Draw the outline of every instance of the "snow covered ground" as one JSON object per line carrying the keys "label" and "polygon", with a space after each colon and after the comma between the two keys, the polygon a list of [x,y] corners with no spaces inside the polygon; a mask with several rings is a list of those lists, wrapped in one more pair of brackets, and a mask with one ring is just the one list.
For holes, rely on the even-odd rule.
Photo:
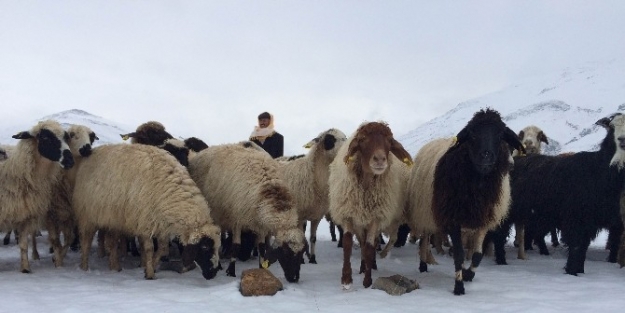
{"label": "snow covered ground", "polygon": [[[54,268],[45,237],[38,237],[41,260],[31,262],[33,274],[19,274],[19,250],[14,241],[8,246],[0,246],[0,289],[5,294],[0,304],[0,312],[273,312],[487,312],[622,312],[625,307],[625,269],[620,269],[618,265],[605,262],[607,251],[603,249],[607,237],[604,232],[591,244],[585,268],[586,273],[576,277],[563,274],[566,252],[563,247],[551,248],[552,256],[541,256],[534,250],[528,252],[529,260],[517,260],[513,246],[507,248],[508,266],[497,266],[491,258],[484,259],[473,282],[466,283],[466,296],[454,296],[452,292],[454,275],[452,258],[446,255],[436,255],[439,265],[430,266],[428,273],[418,273],[416,258],[417,246],[409,243],[405,247],[393,249],[389,257],[378,261],[379,270],[373,272],[373,278],[398,274],[417,280],[422,289],[400,296],[391,296],[382,291],[362,288],[362,275],[354,274],[354,287],[348,291],[342,290],[340,284],[342,252],[330,239],[327,222],[323,221],[319,229],[317,256],[319,264],[306,264],[302,266],[300,283],[293,284],[287,283],[277,263],[269,269],[284,283],[285,289],[272,297],[243,297],[238,290],[239,278],[226,277],[224,271],[219,272],[214,280],[205,281],[197,269],[184,274],[160,270],[155,281],[144,280],[142,269],[137,268],[138,259],[127,256],[121,272],[109,272],[106,260],[97,258],[95,249],[91,252],[90,271],[86,272],[79,269],[79,253],[69,252],[64,268]],[[237,273],[256,266],[257,261],[253,259],[247,262],[237,262]],[[358,250],[351,262],[356,270],[360,262]]]}

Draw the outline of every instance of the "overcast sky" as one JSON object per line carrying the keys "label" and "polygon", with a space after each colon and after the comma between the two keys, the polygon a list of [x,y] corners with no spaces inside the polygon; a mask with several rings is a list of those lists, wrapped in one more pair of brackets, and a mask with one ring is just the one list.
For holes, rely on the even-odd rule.
{"label": "overcast sky", "polygon": [[286,154],[302,153],[301,145],[327,128],[337,127],[349,135],[364,120],[381,120],[388,122],[396,135],[400,135],[451,109],[461,102],[500,89],[526,77],[625,55],[625,1],[248,1],[0,1],[0,121],[7,123],[32,120],[64,110],[77,108],[133,127],[148,120],[160,120],[171,133],[184,137],[197,136],[213,144],[246,139],[256,123],[257,114],[267,110],[275,115],[276,129],[284,135]]}

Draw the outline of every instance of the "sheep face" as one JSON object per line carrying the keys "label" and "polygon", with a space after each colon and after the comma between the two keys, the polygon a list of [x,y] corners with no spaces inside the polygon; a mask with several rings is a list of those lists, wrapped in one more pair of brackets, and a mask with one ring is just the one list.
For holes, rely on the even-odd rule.
{"label": "sheep face", "polygon": [[306,148],[311,148],[318,144],[322,145],[323,149],[322,149],[330,161],[334,159],[339,149],[346,140],[347,139],[344,133],[337,129],[332,128],[322,133],[318,136],[303,146]]}
{"label": "sheep face", "polygon": [[131,143],[136,144],[136,143],[157,146],[164,144],[167,139],[171,139],[174,137],[166,131],[164,126],[160,123],[155,121],[149,121],[138,126],[135,132],[119,135],[125,140],[131,137]]}
{"label": "sheep face", "polygon": [[283,243],[280,247],[268,247],[265,257],[270,265],[278,261],[280,265],[284,272],[285,277],[288,282],[294,283],[299,281],[301,264],[303,258],[304,248],[298,251],[294,251],[287,243]]}
{"label": "sheep face", "polygon": [[68,143],[69,143],[70,150],[74,153],[79,153],[83,157],[87,157],[91,155],[92,151],[92,146],[95,140],[99,139],[93,131],[88,128],[84,126],[76,125],[72,125],[68,130],[69,136],[70,138]]}
{"label": "sheep face", "polygon": [[619,115],[613,115],[610,123],[609,124],[610,127],[614,128],[614,139],[617,147],[616,152],[612,159],[610,164],[618,166],[619,169],[622,169],[625,165],[625,115],[617,114]]}
{"label": "sheep face", "polygon": [[370,122],[359,127],[354,137],[350,143],[347,154],[343,162],[347,163],[353,158],[356,153],[360,152],[360,166],[364,172],[376,175],[380,175],[384,173],[388,167],[388,158],[389,152],[393,153],[395,156],[407,164],[411,165],[412,161],[409,153],[405,150],[401,144],[394,139],[391,130],[386,124],[378,122]]}
{"label": "sheep face", "polygon": [[198,243],[193,244],[189,244],[184,247],[182,258],[184,268],[192,268],[194,263],[196,264],[201,268],[203,277],[207,280],[209,280],[215,277],[219,268],[219,258],[216,252],[215,243],[210,237],[206,236],[200,239]]}
{"label": "sheep face", "polygon": [[535,126],[528,126],[519,132],[518,136],[521,141],[525,147],[527,154],[536,154],[540,153],[541,147],[541,143],[549,144],[547,137],[541,129]]}
{"label": "sheep face", "polygon": [[487,111],[482,110],[476,113],[473,118],[467,125],[457,136],[457,142],[454,148],[467,149],[470,160],[477,172],[482,175],[487,175],[495,169],[499,158],[499,153],[507,153],[508,149],[502,149],[502,141],[509,144],[513,148],[518,149],[525,153],[525,150],[517,135],[503,123],[498,112],[493,110],[488,109]]}
{"label": "sheep face", "polygon": [[2,149],[0,149],[0,161],[3,161],[7,159],[8,157],[6,151]]}
{"label": "sheep face", "polygon": [[175,157],[183,166],[188,167],[189,163],[189,156],[190,150],[186,147],[184,142],[180,140],[176,139],[167,139],[163,144],[158,147],[167,151]]}
{"label": "sheep face", "polygon": [[62,168],[67,169],[71,168],[74,164],[74,160],[68,145],[69,135],[58,123],[50,121],[41,122],[30,131],[23,131],[11,137],[15,139],[35,139],[37,143],[37,148],[40,155],[54,162],[58,162]]}

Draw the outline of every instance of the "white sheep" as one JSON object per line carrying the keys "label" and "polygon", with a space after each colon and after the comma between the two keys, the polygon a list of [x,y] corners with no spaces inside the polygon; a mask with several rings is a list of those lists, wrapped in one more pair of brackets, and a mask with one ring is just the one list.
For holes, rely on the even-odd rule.
{"label": "white sheep", "polygon": [[[145,279],[154,279],[154,265],[160,258],[160,251],[154,253],[152,237],[164,241],[171,236],[178,236],[183,245],[194,248],[184,250],[203,254],[199,264],[206,279],[210,279],[215,276],[218,266],[218,254],[220,243],[219,228],[213,224],[206,201],[184,167],[169,153],[159,148],[146,145],[135,145],[118,144],[101,146],[94,149],[90,157],[80,159],[77,165],[72,202],[79,228],[82,255],[80,268],[88,270],[88,259],[93,237],[97,229],[111,229],[111,233],[138,236],[141,240],[142,252],[145,257]],[[111,249],[110,264],[111,269],[116,270],[120,269],[117,259],[117,249]]]}
{"label": "white sheep", "polygon": [[[217,225],[221,226],[222,231],[231,231],[233,235],[233,251],[226,274],[235,277],[235,263],[241,240],[241,231],[245,230],[254,231],[261,239],[268,235],[274,235],[277,249],[270,249],[266,256],[273,262],[277,256],[289,282],[299,281],[299,274],[305,243],[304,233],[299,226],[297,211],[293,206],[293,200],[288,188],[278,173],[277,162],[268,154],[257,150],[247,142],[212,146],[200,152],[190,161],[189,172],[208,201],[211,208],[211,214]],[[258,251],[263,255],[262,245]],[[266,265],[260,257],[261,263]]]}
{"label": "white sheep", "polygon": [[409,154],[400,143],[395,140],[391,131],[387,124],[380,122],[362,123],[357,130],[339,150],[335,159],[330,166],[329,193],[330,206],[329,210],[333,220],[344,229],[343,244],[344,257],[341,281],[343,288],[349,289],[353,281],[350,258],[352,253],[353,237],[355,234],[361,246],[362,261],[361,269],[365,274],[363,285],[368,288],[372,283],[371,271],[375,257],[375,251],[376,241],[381,230],[386,229],[401,212],[402,190],[400,161],[410,165],[412,161]]}
{"label": "white sheep", "polygon": [[28,259],[28,235],[35,231],[48,210],[56,186],[60,181],[63,168],[68,169],[74,165],[74,160],[68,146],[69,136],[57,121],[47,120],[38,123],[31,130],[18,133],[12,137],[20,140],[11,156],[5,161],[0,164],[0,229],[5,230],[16,229],[21,235],[19,241],[21,261],[20,268],[21,272],[30,273],[30,267]]}
{"label": "white sheep", "polygon": [[328,211],[329,193],[328,181],[329,177],[329,165],[334,159],[338,150],[346,140],[345,134],[339,130],[333,128],[321,133],[304,146],[311,149],[305,156],[285,158],[279,158],[279,169],[293,197],[298,213],[300,224],[306,225],[306,221],[311,221],[310,234],[310,248],[309,263],[317,263],[315,254],[316,238],[316,231],[321,220]]}

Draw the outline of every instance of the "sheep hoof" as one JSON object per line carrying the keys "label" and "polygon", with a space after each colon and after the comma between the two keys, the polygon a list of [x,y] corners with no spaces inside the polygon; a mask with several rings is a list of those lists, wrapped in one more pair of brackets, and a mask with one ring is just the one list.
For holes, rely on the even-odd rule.
{"label": "sheep hoof", "polygon": [[231,262],[229,265],[228,269],[226,271],[226,275],[232,277],[236,277],[235,272],[235,267],[234,262]]}
{"label": "sheep hoof", "polygon": [[309,261],[310,264],[317,264],[316,257],[314,254],[310,256]]}
{"label": "sheep hoof", "polygon": [[28,269],[23,269],[22,268],[21,273],[29,274],[32,272]]}
{"label": "sheep hoof", "polygon": [[474,272],[471,270],[469,270],[463,269],[462,272],[463,281],[470,282],[472,281],[475,276],[475,272]]}
{"label": "sheep hoof", "polygon": [[463,295],[465,294],[465,290],[464,285],[462,281],[457,281],[457,280],[455,281],[454,292],[453,290],[454,295]]}
{"label": "sheep hoof", "polygon": [[352,286],[352,284],[350,283],[348,284],[342,284],[342,289],[345,290],[350,290]]}
{"label": "sheep hoof", "polygon": [[365,288],[369,288],[372,284],[372,278],[370,277],[365,277],[365,279],[363,281],[363,285]]}
{"label": "sheep hoof", "polygon": [[419,271],[420,273],[427,272],[428,266],[426,262],[422,261],[420,261],[419,267]]}
{"label": "sheep hoof", "polygon": [[496,259],[496,264],[501,265],[508,265],[505,259]]}

